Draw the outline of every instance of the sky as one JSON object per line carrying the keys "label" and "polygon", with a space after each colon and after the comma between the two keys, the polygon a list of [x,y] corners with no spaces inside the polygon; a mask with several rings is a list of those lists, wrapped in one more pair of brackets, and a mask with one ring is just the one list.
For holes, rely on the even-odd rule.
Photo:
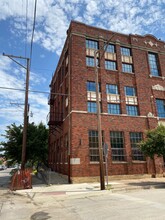
{"label": "sky", "polygon": [[[40,91],[40,93],[36,92],[29,92],[29,97],[30,113],[29,122],[40,123],[41,121],[46,125],[46,117],[49,112],[48,100],[49,86],[60,56],[66,37],[66,32],[69,26],[71,20],[79,21],[89,25],[127,34],[141,34],[139,35],[151,34],[165,42],[165,0],[76,0],[37,0],[36,17],[30,69],[30,82],[29,89],[35,91]],[[6,126],[14,123],[18,125],[23,124],[24,102],[24,94],[25,84],[26,70],[7,57],[2,55],[2,53],[17,56],[26,57],[30,58],[30,50],[32,34],[34,14],[35,0],[0,0],[0,89],[0,141],[4,139],[1,135],[5,133]],[[16,60],[24,66],[26,66],[25,60],[21,59]]]}

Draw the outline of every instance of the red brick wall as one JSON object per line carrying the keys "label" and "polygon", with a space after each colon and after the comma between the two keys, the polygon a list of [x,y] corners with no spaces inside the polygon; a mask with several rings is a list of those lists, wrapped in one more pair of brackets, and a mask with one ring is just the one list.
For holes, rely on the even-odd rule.
{"label": "red brick wall", "polygon": [[[102,114],[102,129],[104,132],[104,138],[110,149],[110,131],[122,131],[124,134],[124,139],[127,157],[126,162],[113,162],[111,159],[111,149],[109,152],[109,175],[138,174],[154,173],[153,161],[149,160],[146,162],[138,162],[132,161],[131,154],[131,149],[129,137],[129,132],[140,132],[144,133],[147,129],[151,129],[156,127],[158,123],[157,117],[146,117],[149,112],[157,116],[155,104],[155,98],[165,99],[165,95],[163,91],[152,90],[152,86],[159,84],[165,88],[165,80],[161,77],[149,77],[150,74],[148,60],[148,51],[153,52],[158,52],[159,56],[161,74],[165,77],[165,48],[163,42],[150,35],[143,36],[133,35],[125,35],[118,33],[110,40],[116,45],[117,63],[117,71],[113,71],[105,70],[104,65],[104,55],[100,63],[99,74],[99,82],[101,83],[102,103],[102,107],[103,113],[107,113],[106,83],[115,84],[119,85],[119,90],[121,101],[121,107],[122,115],[117,116],[115,115]],[[71,143],[70,147],[71,151],[71,158],[80,158],[80,164],[71,165],[71,177],[99,176],[99,164],[94,164],[89,161],[89,151],[88,130],[97,130],[97,119],[96,114],[87,113],[87,94],[86,85],[87,81],[95,81],[95,76],[94,67],[86,67],[86,54],[85,41],[86,37],[95,39],[99,41],[99,48],[103,47],[103,39],[107,40],[111,37],[113,33],[109,31],[87,26],[81,23],[72,22],[68,31],[69,49],[70,60],[71,94],[71,122]],[[140,116],[136,117],[130,117],[126,115],[126,107],[124,90],[124,86],[133,86],[137,89],[138,104]],[[132,52],[134,73],[132,74],[122,72],[122,66],[120,48],[121,46],[130,47]],[[59,151],[65,151],[63,144],[64,140],[64,136],[68,133],[69,118],[68,116],[64,121],[61,132],[57,133],[55,137],[50,134],[50,142],[53,143],[58,139],[63,139]],[[67,175],[68,169],[68,165],[63,162],[56,167],[56,170]],[[68,85],[68,72],[64,82],[58,92],[65,93],[65,89]],[[162,164],[162,159],[157,158],[157,172],[161,174],[162,170],[159,165]],[[153,42],[155,44],[150,46],[149,42]],[[76,113],[76,111],[84,111],[82,112]],[[58,98],[60,100],[62,96]]]}

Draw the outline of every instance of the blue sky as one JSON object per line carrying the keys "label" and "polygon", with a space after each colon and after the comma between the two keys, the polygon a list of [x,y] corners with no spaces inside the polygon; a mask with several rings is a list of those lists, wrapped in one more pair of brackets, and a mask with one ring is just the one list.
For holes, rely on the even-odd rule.
{"label": "blue sky", "polygon": [[[151,34],[165,41],[165,0],[89,0],[37,0],[36,25],[34,34],[33,53],[31,62],[30,81],[30,89],[46,92],[49,92],[49,85],[60,55],[66,36],[66,32],[69,26],[71,20],[76,20],[90,25],[128,34]],[[20,67],[7,57],[1,55],[3,53],[29,57],[30,45],[32,30],[34,7],[34,0],[0,0],[0,87],[0,134],[3,134],[6,127],[12,123],[23,124],[23,105],[18,105],[24,103],[24,93],[19,91],[6,90],[1,87],[24,89],[25,85],[25,70]],[[30,91],[29,96],[30,112],[33,112],[33,117],[30,117],[30,122],[38,123],[41,121],[46,124],[46,116],[49,111],[49,107],[47,103],[47,99],[48,95],[43,93],[31,93]]]}

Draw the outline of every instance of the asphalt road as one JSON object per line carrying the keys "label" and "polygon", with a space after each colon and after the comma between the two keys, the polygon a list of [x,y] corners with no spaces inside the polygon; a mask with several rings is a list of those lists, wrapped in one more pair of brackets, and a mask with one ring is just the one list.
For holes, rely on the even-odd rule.
{"label": "asphalt road", "polygon": [[[91,195],[87,194],[72,195],[68,196],[63,194],[59,194],[52,192],[47,193],[43,192],[34,193],[27,192],[23,194],[17,194],[8,190],[4,187],[1,187],[0,196],[0,220],[57,220],[55,219],[62,220],[121,220],[165,220],[165,189],[155,189],[113,193],[109,191],[101,191]],[[5,183],[7,179],[7,173],[4,171],[0,173],[0,181],[2,178]],[[2,175],[4,174],[4,179],[3,179]]]}
{"label": "asphalt road", "polygon": [[0,190],[1,188],[1,187],[5,188],[9,188],[8,187],[10,181],[10,177],[11,177],[9,173],[10,173],[11,169],[12,168],[8,168],[4,170],[0,170]]}

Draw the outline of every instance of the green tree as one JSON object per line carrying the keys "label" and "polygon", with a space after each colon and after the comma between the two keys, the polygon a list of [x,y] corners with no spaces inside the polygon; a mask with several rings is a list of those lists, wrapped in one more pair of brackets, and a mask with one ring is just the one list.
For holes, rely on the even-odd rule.
{"label": "green tree", "polygon": [[[35,123],[29,123],[28,126],[27,133],[27,137],[26,158],[26,162],[30,162],[33,166],[34,163],[42,162],[45,163],[47,162],[48,146],[48,130],[45,125],[44,126],[42,122],[38,125],[33,124]],[[22,147],[23,132],[23,128],[21,124],[18,126],[14,123],[9,126],[8,125],[6,131],[5,129],[6,134],[2,136],[4,136],[6,140],[7,141],[1,142],[2,147],[3,145],[4,154],[7,159],[10,159],[12,163],[21,163]]]}
{"label": "green tree", "polygon": [[165,157],[165,126],[161,125],[158,126],[158,127],[152,130],[148,130],[146,134],[146,139],[142,141],[139,145],[144,155],[150,157],[152,159],[154,159],[154,155],[162,156]]}

